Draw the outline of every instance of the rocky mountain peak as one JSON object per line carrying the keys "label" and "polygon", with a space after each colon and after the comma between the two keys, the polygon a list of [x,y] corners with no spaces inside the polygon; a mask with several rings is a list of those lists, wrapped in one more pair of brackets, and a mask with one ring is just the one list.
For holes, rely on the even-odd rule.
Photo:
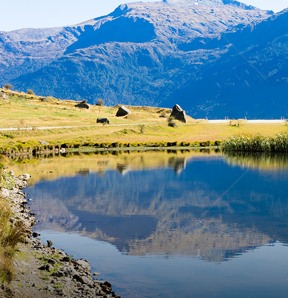
{"label": "rocky mountain peak", "polygon": [[259,10],[251,5],[247,5],[243,3],[233,0],[163,0],[163,4],[164,3],[174,6],[181,6],[179,7],[188,6],[193,6],[191,5],[198,6],[208,6],[210,7],[227,5],[236,7],[247,10]]}

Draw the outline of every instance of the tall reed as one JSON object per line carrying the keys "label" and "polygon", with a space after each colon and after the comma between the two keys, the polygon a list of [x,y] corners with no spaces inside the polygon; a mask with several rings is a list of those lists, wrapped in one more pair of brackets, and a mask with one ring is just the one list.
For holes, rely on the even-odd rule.
{"label": "tall reed", "polygon": [[266,137],[259,135],[245,135],[233,136],[222,142],[221,146],[224,151],[231,151],[254,152],[288,152],[288,134],[278,134],[272,137]]}
{"label": "tall reed", "polygon": [[0,178],[1,176],[0,185],[0,285],[6,282],[9,283],[12,281],[14,268],[13,261],[15,253],[17,248],[17,244],[21,241],[25,233],[25,228],[19,221],[12,224],[10,221],[13,215],[8,199],[1,197],[1,188],[3,184],[7,184],[6,180],[1,181],[3,173],[1,168],[0,171]]}

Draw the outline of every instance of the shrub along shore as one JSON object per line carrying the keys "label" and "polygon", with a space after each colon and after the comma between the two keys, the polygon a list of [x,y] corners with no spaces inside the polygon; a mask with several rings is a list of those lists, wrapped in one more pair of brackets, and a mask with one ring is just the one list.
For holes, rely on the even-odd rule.
{"label": "shrub along shore", "polygon": [[53,143],[41,142],[42,144],[33,140],[26,142],[18,141],[0,146],[0,154],[8,156],[36,156],[46,154],[57,154],[71,152],[88,152],[109,151],[138,150],[139,152],[145,150],[181,150],[186,149],[190,150],[197,149],[222,149],[223,151],[256,152],[288,152],[288,133],[281,133],[274,136],[266,137],[262,135],[243,135],[245,134],[230,137],[224,141],[180,142],[175,141],[171,142],[159,141],[161,142],[117,142],[71,142]]}
{"label": "shrub along shore", "polygon": [[114,150],[145,150],[149,149],[153,150],[178,149],[198,149],[209,148],[214,149],[219,147],[221,143],[220,141],[210,142],[211,141],[203,142],[151,142],[141,143],[133,142],[135,143],[108,142],[102,143],[86,142],[82,143],[78,142],[66,142],[54,144],[53,143],[42,145],[34,141],[25,143],[26,142],[17,141],[16,143],[5,146],[0,146],[0,154],[8,156],[27,155],[31,155],[35,156],[45,154],[56,154],[68,152],[86,152]]}

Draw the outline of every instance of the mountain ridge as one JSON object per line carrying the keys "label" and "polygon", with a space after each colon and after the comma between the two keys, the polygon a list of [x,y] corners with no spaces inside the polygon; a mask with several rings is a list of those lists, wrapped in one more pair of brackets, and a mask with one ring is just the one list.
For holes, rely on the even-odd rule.
{"label": "mountain ridge", "polygon": [[[205,90],[207,94],[203,100],[198,82],[203,82],[203,87],[211,85],[202,79],[204,75],[215,81],[212,85],[218,84],[212,74],[217,66],[222,67],[228,60],[232,62],[236,53],[232,54],[233,44],[224,38],[245,35],[264,21],[272,24],[278,14],[271,16],[271,12],[251,7],[236,1],[224,0],[190,1],[169,1],[146,3],[132,3],[120,5],[111,14],[84,22],[78,25],[45,30],[46,38],[40,38],[35,30],[36,47],[24,42],[26,53],[32,53],[32,58],[28,59],[23,50],[22,57],[16,59],[9,51],[5,51],[0,39],[0,72],[2,76],[2,84],[9,80],[17,89],[33,89],[37,94],[50,95],[64,99],[87,99],[91,103],[102,97],[107,105],[124,104],[149,105],[170,105],[178,102],[196,117],[219,117],[226,116],[232,109],[225,109],[225,105],[233,105],[225,97],[225,87],[221,92]],[[239,114],[256,117],[255,108],[249,112],[239,110]],[[209,98],[218,108],[207,109]],[[8,71],[9,62],[15,64],[15,72]],[[197,97],[196,108],[195,102],[191,96],[191,92]],[[44,55],[43,48],[49,51],[49,57]],[[42,53],[43,56],[36,60],[37,53]],[[20,47],[12,43],[17,52]]]}

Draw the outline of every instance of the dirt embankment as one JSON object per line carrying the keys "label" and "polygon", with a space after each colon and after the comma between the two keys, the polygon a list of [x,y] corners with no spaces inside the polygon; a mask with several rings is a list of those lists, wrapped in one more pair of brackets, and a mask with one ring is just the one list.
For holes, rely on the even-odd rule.
{"label": "dirt embankment", "polygon": [[17,252],[15,256],[14,264],[15,276],[12,283],[0,285],[0,297],[19,297],[24,298],[33,297],[50,298],[59,296],[64,297],[108,297],[119,297],[112,290],[111,284],[105,281],[99,281],[93,278],[89,262],[83,259],[79,260],[73,259],[64,252],[53,247],[53,243],[48,240],[46,245],[41,242],[36,233],[31,230],[37,222],[31,209],[27,205],[26,194],[22,191],[27,185],[27,181],[31,175],[26,174],[16,178],[12,171],[8,182],[14,186],[9,189],[1,188],[0,195],[6,199],[9,203],[13,212],[13,217],[9,218],[12,225],[20,221],[25,228],[25,232],[22,243],[19,243]]}

